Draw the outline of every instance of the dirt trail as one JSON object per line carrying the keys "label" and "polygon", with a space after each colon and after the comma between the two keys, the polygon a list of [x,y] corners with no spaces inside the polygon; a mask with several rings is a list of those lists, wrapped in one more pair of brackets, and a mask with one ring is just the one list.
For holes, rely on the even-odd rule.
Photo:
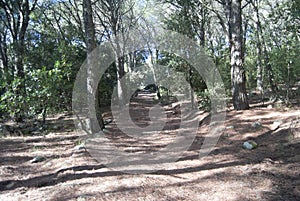
{"label": "dirt trail", "polygon": [[[155,165],[156,172],[140,174],[129,174],[106,167],[104,163],[98,162],[84,149],[74,149],[84,137],[84,133],[76,132],[73,123],[72,116],[57,116],[52,119],[48,119],[48,123],[54,123],[58,128],[39,135],[31,136],[16,136],[1,138],[0,143],[0,200],[119,200],[210,200],[228,200],[232,201],[245,200],[300,200],[300,194],[300,118],[300,108],[265,108],[255,107],[247,111],[227,111],[226,127],[215,148],[209,155],[202,158],[198,158],[200,148],[210,123],[209,118],[204,118],[207,114],[203,113],[203,120],[199,127],[197,135],[190,147],[177,162],[169,162]],[[110,131],[107,137],[111,143],[120,147],[125,151],[138,152],[136,151],[155,152],[173,139],[174,131],[178,128],[180,108],[165,106],[168,122],[161,135],[152,135],[153,139],[136,140],[121,133],[113,122],[106,128]],[[150,120],[148,114],[149,110],[155,103],[149,99],[149,108],[145,107],[141,108],[138,101],[131,105],[131,117],[139,127],[147,126]],[[258,148],[253,150],[246,150],[242,148],[243,142],[249,139],[255,140],[258,144]],[[46,160],[36,163],[30,163],[31,159],[38,155],[44,156]],[[258,127],[252,126],[258,120],[262,125]],[[106,114],[105,118],[111,118],[110,114]]]}

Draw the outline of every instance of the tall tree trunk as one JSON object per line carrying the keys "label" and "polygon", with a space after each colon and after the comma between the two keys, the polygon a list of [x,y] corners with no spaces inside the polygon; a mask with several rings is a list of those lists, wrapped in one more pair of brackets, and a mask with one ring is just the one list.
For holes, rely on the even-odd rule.
{"label": "tall tree trunk", "polygon": [[188,68],[188,79],[190,87],[191,102],[191,106],[193,110],[195,107],[195,103],[194,88],[193,81],[192,77],[193,77],[192,67],[190,65]]}
{"label": "tall tree trunk", "polygon": [[[116,62],[117,78],[117,88],[118,104],[120,109],[124,107],[126,96],[125,92],[124,87],[121,81],[122,77],[125,75],[124,64],[125,63],[124,56],[124,52],[123,47],[121,47],[120,39],[123,35],[121,34],[124,34],[120,31],[122,20],[121,22],[121,17],[120,10],[122,7],[121,5],[117,5],[117,2],[112,1],[112,2],[108,3],[110,4],[111,12],[111,17],[110,21],[112,29],[112,33],[114,37],[112,43],[114,49],[114,53],[116,58],[115,64]],[[109,32],[109,29],[105,31]]]}
{"label": "tall tree trunk", "polygon": [[272,67],[270,60],[270,59],[267,48],[266,47],[267,44],[266,43],[263,34],[262,29],[260,29],[261,41],[263,54],[262,54],[264,58],[264,62],[267,73],[268,79],[271,89],[272,93],[276,96],[277,96],[278,90],[278,88],[275,82],[275,80]]}
{"label": "tall tree trunk", "polygon": [[[125,61],[119,37],[120,37],[118,34],[117,24],[112,25],[113,29],[114,41],[111,41],[112,43],[114,53],[116,60],[115,59],[116,70],[117,88],[117,92],[118,104],[120,109],[124,107],[125,102],[123,101],[126,99],[124,95],[124,87],[121,81],[122,77],[125,75],[125,71],[124,67]],[[117,20],[113,20],[113,21],[117,23]]]}
{"label": "tall tree trunk", "polygon": [[26,109],[24,100],[26,96],[25,79],[25,74],[24,69],[23,62],[25,43],[25,34],[28,26],[29,20],[29,16],[30,12],[29,7],[29,1],[24,1],[26,2],[22,5],[24,9],[20,9],[20,13],[22,13],[23,20],[19,22],[21,23],[20,31],[16,30],[15,29],[15,33],[13,36],[14,53],[16,70],[16,76],[20,81],[16,89],[16,96],[18,97],[22,97],[21,100],[16,99],[16,102],[18,106],[19,111],[15,113],[15,121],[20,122],[22,122],[25,115],[25,111]]}
{"label": "tall tree trunk", "polygon": [[207,19],[207,8],[206,6],[208,5],[201,5],[200,13],[201,17],[200,34],[200,46],[204,48],[205,46],[205,41],[206,43],[205,38],[206,32],[205,27],[208,20]]}
{"label": "tall tree trunk", "polygon": [[5,80],[6,84],[7,83],[5,87],[5,91],[10,90],[11,85],[13,80],[13,73],[14,71],[10,68],[9,63],[8,54],[7,49],[8,51],[7,42],[7,30],[4,30],[7,28],[2,28],[4,29],[3,32],[0,33],[0,56],[2,63],[3,69],[2,76],[1,78]]}
{"label": "tall tree trunk", "polygon": [[258,90],[263,93],[264,90],[263,85],[263,72],[262,57],[261,59],[262,52],[261,43],[259,35],[257,35],[257,58],[256,62],[257,72],[257,77],[256,75],[257,81],[257,87],[256,85],[257,90]]}
{"label": "tall tree trunk", "polygon": [[[16,78],[20,80],[20,81],[17,86],[15,93],[17,98],[16,99],[17,111],[15,114],[15,121],[18,122],[22,122],[25,116],[26,104],[24,101],[25,97],[26,97],[25,78],[24,66],[23,65],[24,48],[23,44],[18,41],[15,41],[16,49],[15,54],[14,58],[15,57],[16,74]],[[19,100],[19,97],[21,97],[21,100]]]}
{"label": "tall tree trunk", "polygon": [[[261,36],[262,30],[259,13],[259,7],[258,9],[259,4],[259,0],[257,0],[252,2],[253,5],[255,10],[256,18],[256,39],[257,57],[256,63],[257,71],[257,89],[263,93],[263,71],[262,60],[261,55],[262,57],[262,51]],[[255,2],[256,2],[256,6],[255,3]]]}
{"label": "tall tree trunk", "polygon": [[127,98],[125,98],[125,94],[124,87],[121,81],[121,80],[125,73],[124,66],[124,58],[119,56],[118,55],[116,60],[117,78],[117,88],[118,104],[120,109],[124,107],[125,102],[123,101]]}
{"label": "tall tree trunk", "polygon": [[231,73],[232,93],[233,103],[234,109],[238,110],[242,110],[249,109],[249,105],[248,100],[246,89],[246,80],[245,71],[243,67],[243,46],[242,23],[242,15],[241,0],[234,0],[228,1],[229,11],[229,36],[230,40],[231,60]]}
{"label": "tall tree trunk", "polygon": [[257,31],[257,51],[258,55],[257,66],[257,85],[258,89],[263,87],[263,73],[262,60],[261,56],[263,56],[263,58],[268,77],[268,80],[273,94],[277,94],[278,90],[278,88],[276,84],[275,85],[275,80],[272,67],[270,61],[270,60],[266,46],[266,43],[264,37],[259,14],[259,10],[258,5],[259,5],[258,0],[256,1],[256,5],[252,0],[252,4],[255,10],[257,19],[256,25]]}
{"label": "tall tree trunk", "polygon": [[267,50],[265,41],[263,36],[262,35],[262,39],[263,53],[265,66],[267,73],[268,78],[272,93],[276,96],[277,96],[278,90],[278,88],[275,82],[275,79],[272,67],[270,60],[270,58]]}
{"label": "tall tree trunk", "polygon": [[[92,7],[91,0],[83,0],[83,13],[85,32],[86,43],[87,55],[87,62],[88,66],[87,73],[87,85],[88,110],[89,124],[91,124],[87,126],[91,129],[92,134],[99,132],[100,130],[104,128],[104,124],[102,114],[101,108],[100,108],[98,87],[96,86],[97,82],[94,77],[96,67],[93,60],[92,56],[92,52],[96,47],[95,32],[95,28],[93,20]],[[96,115],[92,113],[95,111]]]}
{"label": "tall tree trunk", "polygon": [[278,90],[278,88],[275,82],[275,79],[272,67],[268,53],[268,52],[265,46],[266,44],[264,43],[263,53],[264,57],[264,61],[268,77],[270,86],[273,94],[277,96]]}

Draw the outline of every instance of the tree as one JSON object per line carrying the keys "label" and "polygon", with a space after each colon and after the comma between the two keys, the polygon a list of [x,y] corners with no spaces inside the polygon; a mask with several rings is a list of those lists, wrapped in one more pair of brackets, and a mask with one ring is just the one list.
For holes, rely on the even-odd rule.
{"label": "tree", "polygon": [[[267,6],[269,10],[268,20],[268,24],[269,28],[265,36],[266,45],[264,47],[265,56],[266,60],[266,66],[270,82],[271,88],[276,99],[280,98],[280,88],[286,90],[286,103],[289,103],[290,89],[292,82],[296,80],[295,75],[297,78],[297,67],[299,67],[299,27],[297,22],[299,22],[299,3],[296,1],[278,0],[274,0],[274,2],[268,2]],[[298,10],[296,9],[298,4]]]}
{"label": "tree", "polygon": [[[257,60],[259,65],[261,64],[261,57],[262,55],[265,63],[265,67],[267,71],[269,83],[271,87],[273,94],[276,94],[278,91],[278,89],[275,83],[275,81],[272,68],[270,61],[269,54],[267,50],[267,46],[263,31],[261,24],[261,22],[259,12],[259,3],[258,1],[256,5],[253,1],[252,4],[256,13],[256,17],[257,19],[256,23],[257,41],[257,54],[258,59]],[[262,85],[262,75],[261,77],[262,71],[261,67],[262,66],[258,66],[258,78],[257,82],[260,82]]]}
{"label": "tree", "polygon": [[5,11],[0,9],[1,22],[0,23],[0,51],[1,67],[2,65],[1,71],[1,75],[0,79],[6,82],[6,86],[3,85],[5,91],[8,90],[8,86],[12,86],[11,85],[13,78],[14,71],[13,70],[9,65],[8,48],[8,33],[9,31],[7,27],[4,22],[5,22],[5,20],[4,16],[5,16],[4,12]]}
{"label": "tree", "polygon": [[[92,55],[92,51],[96,48],[95,31],[95,27],[93,17],[93,13],[91,0],[83,0],[83,15],[85,31],[85,35],[87,54],[87,67],[88,65],[87,74],[87,81],[88,103],[89,107],[88,109],[90,121],[90,125],[89,125],[92,133],[94,133],[99,132],[98,128],[102,129],[104,128],[104,124],[101,110],[99,102],[99,96],[98,91],[99,91],[96,86],[97,83],[94,77],[95,68],[94,67]],[[93,114],[91,113],[96,110],[96,119],[95,119]],[[91,107],[95,106],[95,108],[91,108]],[[91,104],[91,103],[95,103],[95,104]],[[99,123],[99,127],[97,126]]]}
{"label": "tree", "polygon": [[264,88],[263,85],[263,73],[262,54],[262,37],[261,39],[262,28],[260,19],[259,8],[259,0],[253,0],[251,3],[254,8],[255,12],[255,16],[256,20],[255,25],[256,31],[255,29],[256,43],[256,49],[257,57],[256,61],[257,71],[257,89],[263,93]]}
{"label": "tree", "polygon": [[16,96],[14,101],[16,106],[17,106],[15,114],[15,120],[18,122],[23,121],[24,116],[25,104],[25,98],[26,94],[25,81],[24,61],[25,49],[25,40],[26,34],[30,19],[30,15],[35,8],[38,0],[28,1],[30,0],[12,1],[6,1],[0,0],[0,8],[5,12],[5,16],[4,23],[6,27],[9,31],[9,33],[12,39],[12,45],[13,55],[14,61],[12,61],[15,68],[16,73],[15,82],[16,83],[15,94]]}
{"label": "tree", "polygon": [[246,76],[245,71],[243,65],[243,42],[242,19],[242,3],[241,5],[242,0],[226,0],[226,6],[228,14],[228,18],[229,36],[231,56],[230,58],[231,72],[232,93],[232,97],[234,109],[238,110],[242,110],[249,109],[249,105],[248,100],[246,89]]}
{"label": "tree", "polygon": [[135,19],[133,8],[134,6],[134,2],[130,0],[101,0],[96,3],[96,17],[97,15],[96,21],[100,23],[102,29],[103,29],[101,38],[106,38],[111,44],[116,59],[115,63],[116,69],[116,75],[118,104],[121,109],[124,105],[124,100],[127,95],[123,85],[121,81],[126,72],[124,67],[125,63],[124,46],[121,41],[125,42],[128,38],[129,29],[135,26],[137,19]]}

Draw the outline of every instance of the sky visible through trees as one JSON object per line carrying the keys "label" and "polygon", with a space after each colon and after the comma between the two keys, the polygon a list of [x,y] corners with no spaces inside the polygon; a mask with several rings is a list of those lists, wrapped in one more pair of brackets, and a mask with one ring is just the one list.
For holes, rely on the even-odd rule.
{"label": "sky visible through trees", "polygon": [[[249,108],[248,98],[253,92],[261,94],[263,100],[265,94],[272,93],[268,97],[274,100],[281,100],[287,103],[298,91],[293,90],[293,85],[299,81],[299,2],[295,0],[290,1],[284,0],[221,0],[217,1],[205,0],[194,0],[190,1],[180,0],[171,1],[161,0],[91,1],[91,11],[90,16],[95,26],[88,26],[89,22],[84,14],[87,4],[82,1],[53,1],[49,0],[43,1],[28,0],[16,1],[12,0],[7,1],[1,0],[0,5],[1,20],[0,25],[0,67],[1,77],[0,88],[1,96],[0,111],[3,118],[12,118],[16,121],[22,121],[27,118],[38,118],[41,114],[44,118],[49,114],[71,109],[72,87],[77,73],[87,54],[94,46],[89,43],[94,39],[97,46],[118,36],[126,37],[127,30],[134,29],[148,36],[155,35],[162,29],[171,30],[187,36],[203,47],[206,54],[212,59],[221,75],[224,83],[228,98],[236,110],[243,110]],[[99,86],[98,94],[101,106],[105,106],[109,101],[114,86],[118,88],[118,99],[122,100],[122,96],[127,96],[119,80],[131,70],[136,70],[138,66],[144,64],[151,53],[156,52],[157,56],[151,60],[158,64],[162,64],[177,71],[185,73],[195,93],[199,107],[209,108],[210,103],[206,86],[203,80],[194,70],[172,54],[168,55],[155,49],[150,45],[143,50],[137,50],[127,55],[121,55],[117,50],[115,54],[118,58],[107,71],[105,76]]]}

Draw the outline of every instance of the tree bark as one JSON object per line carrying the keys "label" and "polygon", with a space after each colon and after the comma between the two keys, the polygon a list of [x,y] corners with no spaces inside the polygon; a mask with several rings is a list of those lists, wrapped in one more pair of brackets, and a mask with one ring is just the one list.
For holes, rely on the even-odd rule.
{"label": "tree bark", "polygon": [[[96,65],[92,57],[92,51],[96,48],[95,31],[94,20],[93,22],[92,5],[91,0],[83,0],[83,13],[85,32],[86,45],[87,57],[87,89],[88,109],[89,125],[88,126],[93,134],[98,132],[104,128],[104,123],[103,119],[99,101],[99,94],[96,80],[94,76],[96,68]],[[95,110],[96,114],[92,114]]]}
{"label": "tree bark", "polygon": [[125,103],[124,100],[126,99],[126,95],[123,84],[122,84],[121,80],[124,75],[125,75],[124,64],[124,52],[121,46],[119,37],[121,37],[120,27],[121,21],[121,17],[119,11],[119,9],[121,9],[120,5],[112,5],[111,8],[113,9],[112,12],[111,20],[112,32],[114,36],[114,40],[115,44],[114,48],[116,59],[117,80],[117,91],[119,108],[121,109],[123,108]]}
{"label": "tree bark", "polygon": [[279,92],[277,85],[276,85],[273,71],[272,67],[268,53],[268,52],[265,46],[266,44],[264,43],[263,53],[264,57],[264,61],[268,77],[270,86],[271,88],[272,93],[276,96],[277,96],[278,90]]}
{"label": "tree bark", "polygon": [[231,0],[233,1],[228,0],[227,5],[229,9],[229,35],[230,43],[231,57],[230,61],[231,67],[231,74],[232,92],[232,96],[234,109],[239,110],[244,110],[249,109],[249,105],[248,100],[246,89],[246,80],[245,71],[243,65],[243,45],[242,22],[242,15],[241,0]]}
{"label": "tree bark", "polygon": [[277,94],[278,90],[278,88],[275,82],[274,76],[267,49],[266,48],[266,43],[264,37],[259,14],[258,1],[258,0],[254,1],[251,2],[256,14],[257,22],[256,20],[257,36],[257,52],[258,56],[257,61],[257,88],[263,90],[263,74],[262,55],[265,64],[266,72],[267,70],[268,80],[273,94]]}
{"label": "tree bark", "polygon": [[261,91],[263,94],[263,72],[262,57],[261,59],[262,53],[262,47],[261,36],[262,30],[259,13],[259,7],[258,9],[259,3],[259,1],[257,0],[252,2],[255,11],[256,17],[256,39],[257,57],[256,63],[257,71],[257,90]]}
{"label": "tree bark", "polygon": [[122,84],[121,80],[125,73],[124,68],[124,61],[123,57],[117,56],[116,62],[117,78],[117,88],[118,104],[120,109],[124,107],[125,102],[124,101],[125,97],[125,93],[123,84]]}
{"label": "tree bark", "polygon": [[9,63],[8,54],[7,49],[8,51],[7,42],[7,32],[8,32],[7,28],[3,27],[3,31],[0,34],[0,58],[2,62],[3,69],[2,76],[1,78],[4,79],[7,84],[5,87],[5,91],[10,90],[11,85],[13,80],[13,73],[14,71],[10,68]]}

